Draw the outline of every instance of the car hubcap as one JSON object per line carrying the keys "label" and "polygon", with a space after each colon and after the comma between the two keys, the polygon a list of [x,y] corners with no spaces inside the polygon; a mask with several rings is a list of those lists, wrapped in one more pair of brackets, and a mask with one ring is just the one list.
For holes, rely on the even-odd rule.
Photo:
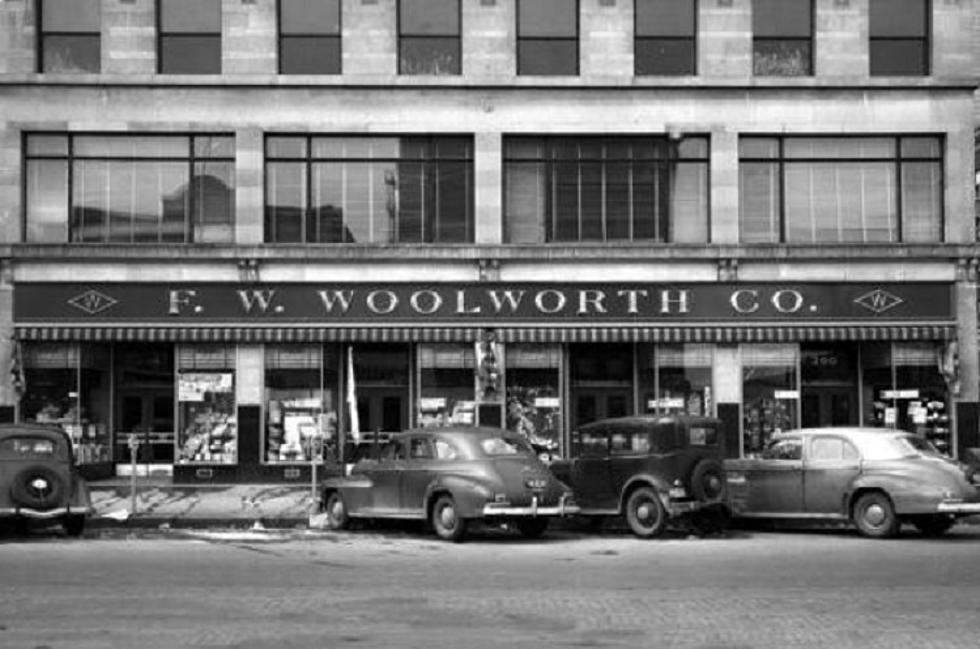
{"label": "car hubcap", "polygon": [[330,511],[332,516],[335,520],[339,519],[343,516],[344,510],[343,503],[338,500],[334,500]]}
{"label": "car hubcap", "polygon": [[647,501],[640,503],[636,510],[636,514],[638,519],[643,525],[650,525],[654,517],[653,514],[653,508],[651,503]]}
{"label": "car hubcap", "polygon": [[865,518],[868,523],[873,526],[879,526],[883,524],[885,519],[885,511],[879,504],[872,504],[865,509]]}
{"label": "car hubcap", "polygon": [[451,506],[445,506],[440,510],[439,517],[440,523],[445,529],[450,530],[454,528],[456,523],[456,519],[454,511]]}
{"label": "car hubcap", "polygon": [[49,486],[48,482],[44,479],[39,477],[32,480],[29,485],[37,494],[42,495],[48,490]]}

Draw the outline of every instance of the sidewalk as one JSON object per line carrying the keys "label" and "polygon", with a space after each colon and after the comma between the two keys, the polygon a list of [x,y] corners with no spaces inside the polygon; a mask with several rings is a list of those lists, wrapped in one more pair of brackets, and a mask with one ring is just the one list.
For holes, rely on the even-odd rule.
{"label": "sidewalk", "polygon": [[311,485],[273,484],[198,485],[173,485],[169,479],[143,478],[138,481],[134,510],[131,483],[129,477],[88,482],[94,511],[89,520],[89,526],[133,527],[144,528],[165,525],[173,527],[193,527],[253,525],[257,522],[266,527],[290,527],[310,525]]}

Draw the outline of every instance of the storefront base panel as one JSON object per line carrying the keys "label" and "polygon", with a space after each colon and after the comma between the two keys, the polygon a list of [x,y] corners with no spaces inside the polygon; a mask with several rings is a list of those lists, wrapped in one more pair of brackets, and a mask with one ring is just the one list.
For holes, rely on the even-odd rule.
{"label": "storefront base panel", "polygon": [[[248,483],[298,484],[309,485],[311,481],[311,466],[307,465],[175,465],[173,471],[173,484],[225,484]],[[338,464],[317,466],[317,477],[318,481],[328,476],[342,476],[342,467]]]}
{"label": "storefront base panel", "polygon": [[976,402],[958,402],[956,406],[957,419],[958,423],[957,430],[958,435],[957,456],[964,462],[980,466],[980,405]]}
{"label": "storefront base panel", "polygon": [[78,469],[81,476],[85,479],[91,481],[108,479],[114,477],[116,473],[115,465],[110,462],[101,462],[97,463],[88,463],[78,465]]}

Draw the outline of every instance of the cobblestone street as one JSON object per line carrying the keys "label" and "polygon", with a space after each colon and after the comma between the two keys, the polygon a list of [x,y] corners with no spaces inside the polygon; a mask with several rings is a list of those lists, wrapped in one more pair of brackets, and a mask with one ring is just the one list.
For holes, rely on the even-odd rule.
{"label": "cobblestone street", "polygon": [[535,543],[490,530],[461,545],[443,544],[424,534],[390,528],[335,534],[304,531],[182,530],[138,532],[98,531],[77,542],[53,534],[1,540],[0,551],[0,648],[35,649],[126,647],[278,647],[630,647],[736,649],[790,647],[973,648],[980,639],[980,527],[960,525],[947,539],[927,540],[908,532],[897,541],[871,541],[847,532],[734,532],[730,538],[700,539],[677,535],[648,543],[614,531],[594,536],[556,530]]}

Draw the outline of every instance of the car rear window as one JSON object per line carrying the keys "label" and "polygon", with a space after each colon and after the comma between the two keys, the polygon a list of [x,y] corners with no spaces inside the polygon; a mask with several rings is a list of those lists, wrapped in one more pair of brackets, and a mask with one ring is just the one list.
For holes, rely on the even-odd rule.
{"label": "car rear window", "polygon": [[718,433],[717,429],[713,427],[697,426],[693,426],[689,428],[688,437],[689,444],[695,446],[716,446],[718,443]]}
{"label": "car rear window", "polygon": [[522,439],[514,437],[488,437],[480,440],[480,446],[484,454],[488,456],[529,455],[536,456],[533,450],[527,442]]}
{"label": "car rear window", "polygon": [[641,431],[634,431],[630,432],[613,432],[610,436],[610,452],[614,455],[623,455],[649,452],[650,448],[650,433]]}
{"label": "car rear window", "polygon": [[12,437],[0,441],[0,458],[7,459],[35,458],[56,459],[63,459],[57,452],[57,447],[54,441],[50,439],[31,437]]}

